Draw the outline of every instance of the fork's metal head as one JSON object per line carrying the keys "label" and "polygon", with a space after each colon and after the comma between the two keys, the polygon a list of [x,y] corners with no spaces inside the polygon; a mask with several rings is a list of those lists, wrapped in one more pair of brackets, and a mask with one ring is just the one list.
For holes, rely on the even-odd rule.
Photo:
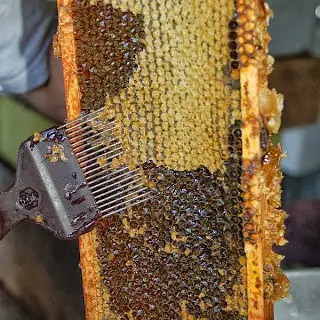
{"label": "fork's metal head", "polygon": [[15,208],[16,213],[20,220],[27,219],[32,219],[62,238],[73,238],[89,230],[93,227],[95,220],[99,215],[99,210],[73,153],[68,140],[63,130],[53,128],[41,133],[41,140],[35,141],[34,137],[26,141],[21,145],[19,153],[19,160],[17,170],[17,180],[13,188]]}
{"label": "fork's metal head", "polygon": [[148,200],[151,196],[151,191],[143,184],[141,173],[141,168],[130,170],[127,165],[114,165],[113,161],[122,155],[123,151],[119,139],[116,138],[115,131],[117,127],[116,121],[111,121],[107,119],[101,119],[100,115],[103,110],[101,109],[84,116],[77,121],[69,124],[65,130],[68,140],[79,165],[83,173],[86,182],[91,191],[101,215],[105,217],[122,211],[130,207]]}
{"label": "fork's metal head", "polygon": [[[146,201],[151,198],[151,192],[143,183],[140,168],[131,170],[125,165],[115,167],[112,162],[123,153],[120,142],[114,135],[116,125],[115,121],[105,120],[100,119],[100,110],[93,113],[88,114],[59,128],[54,128],[35,135],[24,143],[19,151],[24,155],[19,169],[21,190],[31,188],[38,196],[38,205],[29,209],[29,216],[39,222],[62,238],[71,238],[76,237],[90,230],[99,218],[121,212],[130,207]],[[35,171],[30,173],[30,162],[34,165]]]}

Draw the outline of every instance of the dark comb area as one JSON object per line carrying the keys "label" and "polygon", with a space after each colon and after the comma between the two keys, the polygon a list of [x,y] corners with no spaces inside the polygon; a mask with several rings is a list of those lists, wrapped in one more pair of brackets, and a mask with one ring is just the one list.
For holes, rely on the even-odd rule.
{"label": "dark comb area", "polygon": [[124,12],[115,8],[110,4],[105,5],[102,1],[98,1],[95,5],[90,5],[90,1],[86,0],[77,0],[72,2],[73,6],[73,10],[74,28],[76,44],[76,54],[78,69],[78,76],[79,84],[82,96],[81,100],[82,108],[87,109],[96,109],[104,105],[106,95],[113,96],[118,95],[122,89],[126,88],[130,78],[134,71],[138,69],[138,65],[136,61],[136,55],[144,49],[144,45],[142,41],[145,37],[143,18],[140,14],[136,16],[130,11]]}
{"label": "dark comb area", "polygon": [[130,212],[119,216],[112,216],[98,225],[98,246],[97,250],[101,267],[101,275],[108,294],[110,314],[120,319],[223,319],[230,320],[247,318],[241,314],[241,310],[246,310],[246,301],[245,290],[236,290],[243,285],[242,271],[245,261],[245,256],[242,229],[240,176],[241,142],[240,122],[230,127],[229,142],[230,157],[225,163],[225,174],[218,171],[212,174],[203,166],[194,171],[179,172],[156,166],[151,162],[145,165],[145,171],[149,178],[155,185],[156,195],[152,200]]}

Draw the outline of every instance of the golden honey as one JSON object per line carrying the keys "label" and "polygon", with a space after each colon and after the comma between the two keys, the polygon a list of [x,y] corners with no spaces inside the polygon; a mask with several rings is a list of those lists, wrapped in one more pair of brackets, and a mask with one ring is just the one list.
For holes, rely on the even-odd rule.
{"label": "golden honey", "polygon": [[[218,1],[195,6],[192,1],[176,2],[174,6],[170,1],[163,0],[139,5],[125,1],[119,6],[116,1],[105,4],[99,1],[91,5],[86,1],[73,1],[73,13],[79,85],[81,93],[81,104],[83,108],[93,109],[105,105],[107,109],[115,111],[115,117],[122,125],[119,136],[132,166],[140,165],[150,159],[157,165],[164,165],[175,170],[193,170],[204,164],[211,172],[223,168],[223,163],[228,157],[226,137],[229,126],[233,124],[240,111],[238,80],[231,78],[231,73],[238,67],[236,38],[237,23],[235,18],[236,10],[234,2],[226,2],[225,6]],[[226,25],[221,28],[221,19],[225,19]],[[222,42],[224,38],[231,41]]]}

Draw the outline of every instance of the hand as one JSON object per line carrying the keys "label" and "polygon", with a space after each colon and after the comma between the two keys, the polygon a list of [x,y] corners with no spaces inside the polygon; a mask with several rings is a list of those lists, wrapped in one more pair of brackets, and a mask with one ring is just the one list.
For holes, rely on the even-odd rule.
{"label": "hand", "polygon": [[63,80],[63,72],[61,59],[54,56],[51,51],[49,58],[49,78],[47,82],[42,86],[32,91],[22,95],[22,98],[32,105],[41,113],[47,116],[59,124],[64,122],[66,118],[65,100]]}

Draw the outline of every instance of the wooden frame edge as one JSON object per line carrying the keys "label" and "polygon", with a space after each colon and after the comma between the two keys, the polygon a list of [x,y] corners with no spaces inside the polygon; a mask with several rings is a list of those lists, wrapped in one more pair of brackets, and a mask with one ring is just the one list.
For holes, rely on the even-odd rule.
{"label": "wooden frame edge", "polygon": [[[81,96],[77,76],[76,53],[75,43],[73,30],[72,7],[72,0],[58,0],[57,5],[59,22],[58,33],[57,32],[63,66],[64,83],[65,89],[66,100],[67,120],[72,120],[78,117],[81,111],[80,102]],[[100,268],[98,262],[98,258],[96,250],[96,229],[84,235],[79,238],[80,260],[80,264],[82,275],[84,302],[85,302],[86,320],[98,320],[102,319],[100,316],[102,312],[102,297],[99,295],[101,283],[100,278]]]}

